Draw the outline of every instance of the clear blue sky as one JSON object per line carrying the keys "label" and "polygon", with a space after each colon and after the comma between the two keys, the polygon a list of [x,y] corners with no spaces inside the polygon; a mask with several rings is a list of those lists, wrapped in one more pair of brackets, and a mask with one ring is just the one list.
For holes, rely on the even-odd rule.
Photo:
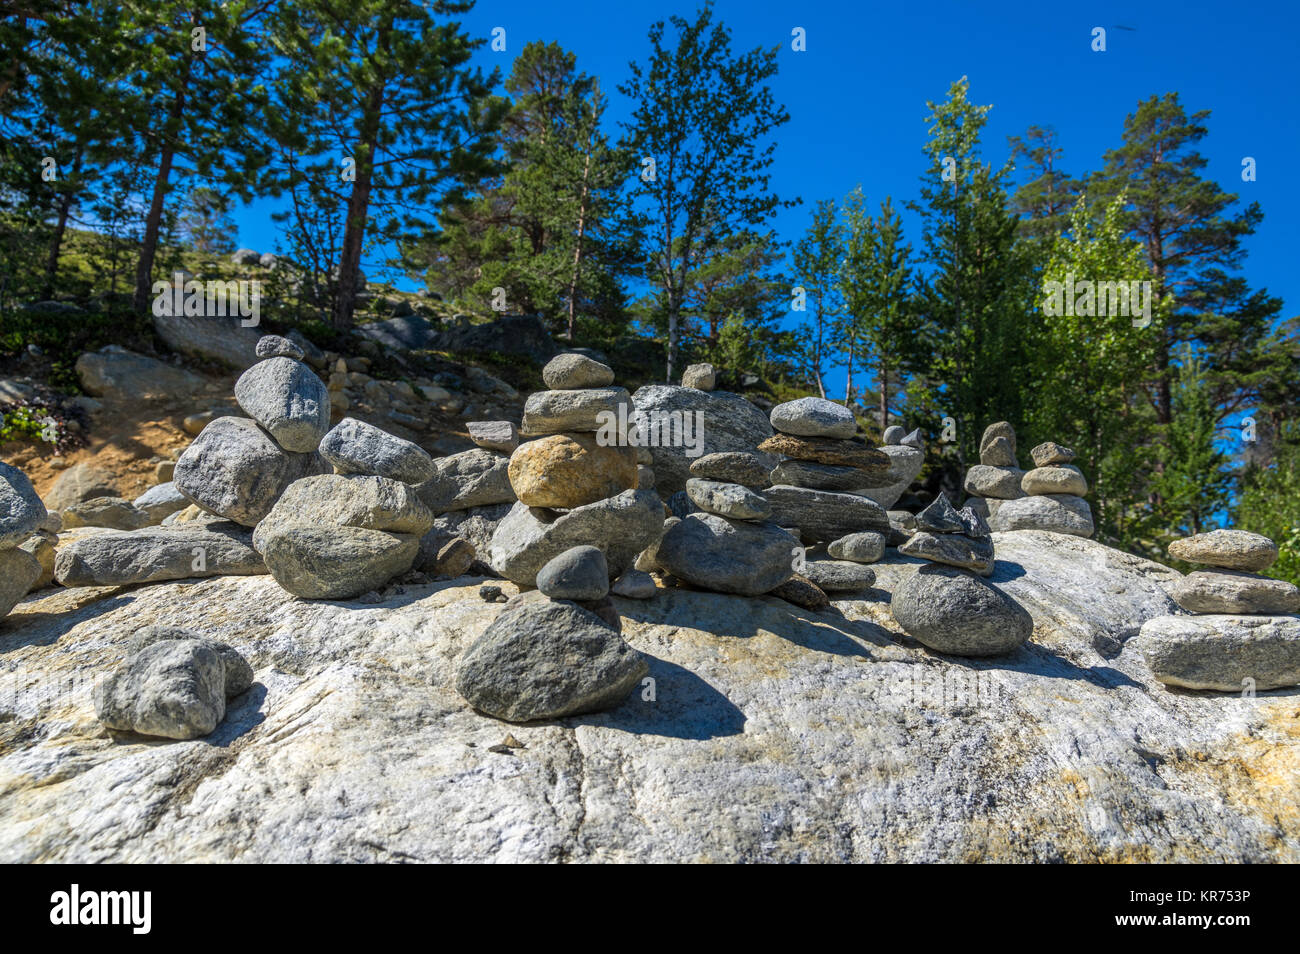
{"label": "clear blue sky", "polygon": [[[891,194],[897,203],[917,196],[928,100],[942,100],[951,81],[968,75],[973,102],[993,104],[983,148],[995,162],[1006,156],[1006,138],[1034,124],[1055,126],[1065,153],[1065,169],[1076,177],[1100,166],[1103,152],[1119,144],[1123,119],[1143,97],[1177,90],[1187,111],[1212,110],[1201,151],[1209,162],[1206,174],[1264,208],[1265,222],[1248,244],[1244,272],[1253,287],[1265,286],[1285,300],[1284,317],[1300,312],[1300,190],[1295,163],[1300,154],[1300,4],[1284,2],[954,2],[873,3],[718,0],[715,13],[731,28],[736,48],[780,45],[780,71],[772,87],[793,118],[780,132],[772,183],[781,196],[804,198],[803,206],[779,214],[776,229],[788,241],[802,232],[815,199],[842,196],[860,182],[872,204]],[[463,21],[469,33],[487,38],[495,26],[506,28],[507,52],[479,51],[477,62],[507,72],[513,58],[529,40],[555,41],[576,53],[579,69],[599,77],[610,96],[610,124],[627,116],[628,105],[614,90],[628,76],[627,61],[646,57],[649,23],[672,14],[694,15],[696,2],[621,3],[616,0],[552,3],[482,0]],[[240,244],[261,250],[275,247],[274,227],[261,205],[239,218]],[[1240,181],[1243,156],[1257,159],[1257,181]],[[806,29],[807,52],[790,50],[791,29]],[[1107,30],[1107,52],[1091,51],[1093,27]],[[913,244],[920,244],[915,221],[905,218]],[[827,382],[842,389],[842,373]]]}

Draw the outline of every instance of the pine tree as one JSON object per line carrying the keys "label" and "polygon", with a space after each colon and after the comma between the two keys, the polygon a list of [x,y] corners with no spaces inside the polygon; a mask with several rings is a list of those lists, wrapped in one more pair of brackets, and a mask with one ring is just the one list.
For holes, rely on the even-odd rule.
{"label": "pine tree", "polygon": [[845,254],[843,228],[838,219],[834,200],[821,200],[815,205],[811,224],[803,237],[795,245],[792,252],[793,282],[804,291],[805,318],[800,329],[801,348],[810,377],[821,397],[826,397],[823,375],[828,370],[834,351],[835,328],[842,322],[844,301],[840,286],[840,274]]}
{"label": "pine tree", "polygon": [[1019,174],[1020,184],[1011,197],[1011,206],[1020,216],[1019,230],[1021,235],[1049,243],[1068,226],[1071,210],[1083,189],[1083,183],[1069,176],[1060,166],[1064,153],[1057,144],[1056,131],[1050,127],[1031,125],[1023,136],[1008,137],[1011,161]]}

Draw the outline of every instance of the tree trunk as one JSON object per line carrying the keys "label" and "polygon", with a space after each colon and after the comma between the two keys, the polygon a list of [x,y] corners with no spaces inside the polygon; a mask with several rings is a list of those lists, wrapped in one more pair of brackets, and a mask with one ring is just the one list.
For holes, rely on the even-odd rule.
{"label": "tree trunk", "polygon": [[136,271],[136,281],[132,304],[134,312],[143,313],[148,310],[152,284],[152,270],[155,260],[168,181],[175,151],[170,143],[180,135],[180,121],[184,113],[186,87],[192,71],[193,60],[191,56],[186,58],[184,67],[164,129],[158,169]]}
{"label": "tree trunk", "polygon": [[888,397],[888,367],[883,355],[880,361],[880,392],[879,397],[880,425],[882,433],[888,425],[888,412],[889,408]]}
{"label": "tree trunk", "polygon": [[372,91],[363,120],[363,138],[357,150],[356,175],[349,198],[342,243],[334,307],[331,320],[334,329],[345,330],[352,326],[356,303],[360,264],[373,179],[373,166],[378,135],[379,120],[383,102],[384,89],[381,84]]}
{"label": "tree trunk", "polygon": [[669,315],[669,328],[667,354],[666,383],[672,384],[674,380],[674,371],[677,354],[678,328],[678,308],[675,302],[670,304]]}
{"label": "tree trunk", "polygon": [[849,338],[848,356],[846,380],[846,386],[844,403],[846,407],[850,404],[852,395],[852,386],[853,364],[855,353],[855,337],[853,333],[850,333]]}
{"label": "tree trunk", "polygon": [[[61,246],[64,236],[72,202],[72,192],[66,189],[60,199],[58,210],[58,216],[50,246],[46,269],[45,283],[40,297],[46,300],[53,299],[57,277],[57,273],[61,252]],[[78,175],[82,158],[82,146],[78,145],[73,164],[73,176]]]}
{"label": "tree trunk", "polygon": [[585,158],[580,199],[573,267],[568,298],[568,319],[567,340],[571,345],[574,340],[576,317],[576,293],[579,277],[586,217],[586,208],[591,157],[590,146]]}

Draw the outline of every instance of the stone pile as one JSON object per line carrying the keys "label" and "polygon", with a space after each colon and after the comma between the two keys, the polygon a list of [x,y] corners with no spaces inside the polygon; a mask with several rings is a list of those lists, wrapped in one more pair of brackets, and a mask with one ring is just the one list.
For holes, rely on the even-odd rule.
{"label": "stone pile", "polygon": [[898,552],[930,561],[904,580],[894,591],[890,607],[897,622],[910,635],[929,648],[939,652],[965,656],[988,656],[1012,652],[1029,639],[1033,629],[1032,618],[1026,609],[1001,590],[979,578],[993,575],[994,549],[988,524],[972,506],[957,510],[942,493],[916,517],[917,531],[900,547]]}
{"label": "stone pile", "polygon": [[1046,442],[1035,447],[1030,451],[1035,467],[1022,475],[1021,487],[1024,496],[998,504],[990,516],[990,525],[997,531],[1033,529],[1090,537],[1095,529],[1090,507],[1084,498],[1088,491],[1087,480],[1077,466],[1071,463],[1075,456],[1073,451],[1054,442]]}
{"label": "stone pile", "polygon": [[[613,386],[614,374],[608,366],[584,354],[569,352],[555,356],[542,370],[547,389],[528,396],[517,438],[522,438],[506,460],[503,471],[514,505],[495,526],[489,548],[492,570],[523,587],[535,586],[539,571],[551,560],[575,546],[593,545],[603,552],[610,578],[617,578],[631,567],[639,554],[662,535],[664,508],[656,492],[641,484],[637,450],[624,438],[634,407],[626,389]],[[484,448],[466,453],[491,453]]]}
{"label": "stone pile", "polygon": [[0,462],[0,616],[7,615],[14,606],[44,575],[45,558],[49,556],[48,550],[57,539],[57,514],[53,520],[26,475],[16,467]]}
{"label": "stone pile", "polygon": [[1005,500],[1013,500],[1025,496],[1021,484],[1024,474],[1018,463],[1015,432],[1011,424],[1005,421],[989,425],[982,436],[979,449],[980,463],[967,469],[963,487],[970,497],[965,505],[974,509],[988,520]]}
{"label": "stone pile", "polygon": [[887,470],[872,477],[869,482],[856,489],[857,493],[870,498],[887,510],[895,506],[920,473],[925,460],[924,447],[919,428],[907,433],[902,427],[896,425],[885,428],[882,434],[880,451],[888,457],[889,465]]}
{"label": "stone pile", "polygon": [[1290,583],[1260,575],[1278,558],[1277,544],[1265,536],[1240,530],[1220,529],[1176,541],[1168,547],[1170,557],[1211,568],[1192,571],[1168,589],[1176,604],[1195,616],[1159,616],[1144,622],[1136,643],[1157,679],[1168,685],[1194,689],[1244,693],[1300,685],[1300,616],[1300,590]]}

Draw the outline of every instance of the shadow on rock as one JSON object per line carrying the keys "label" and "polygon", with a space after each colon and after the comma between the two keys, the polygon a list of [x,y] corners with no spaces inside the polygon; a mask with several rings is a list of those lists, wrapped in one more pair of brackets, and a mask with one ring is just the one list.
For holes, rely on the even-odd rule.
{"label": "shadow on rock", "polygon": [[[587,725],[615,729],[637,735],[699,741],[743,734],[746,718],[744,713],[712,685],[692,672],[676,664],[642,653],[650,667],[648,678],[654,683],[642,682],[619,707],[610,711],[565,719],[560,723],[573,727]],[[644,698],[651,685],[653,689],[653,699]]]}

